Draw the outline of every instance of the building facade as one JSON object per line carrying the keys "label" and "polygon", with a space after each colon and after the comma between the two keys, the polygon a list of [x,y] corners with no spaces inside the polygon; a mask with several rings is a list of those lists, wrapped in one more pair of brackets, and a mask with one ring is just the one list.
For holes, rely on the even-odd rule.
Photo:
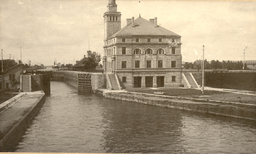
{"label": "building facade", "polygon": [[14,66],[0,74],[0,90],[4,90],[8,89],[17,90],[19,87],[20,80],[20,76],[23,72],[22,73],[23,69],[23,68],[22,64],[17,64],[19,65]]}
{"label": "building facade", "polygon": [[143,88],[150,87],[177,87],[181,85],[182,78],[181,71],[182,64],[181,45],[181,36],[170,31],[162,27],[157,24],[157,18],[147,20],[139,16],[137,19],[132,18],[128,19],[125,27],[121,28],[121,13],[117,11],[117,6],[114,0],[109,0],[108,11],[104,15],[105,33],[104,56],[103,60],[104,70],[107,73],[115,73],[126,88],[139,87]]}

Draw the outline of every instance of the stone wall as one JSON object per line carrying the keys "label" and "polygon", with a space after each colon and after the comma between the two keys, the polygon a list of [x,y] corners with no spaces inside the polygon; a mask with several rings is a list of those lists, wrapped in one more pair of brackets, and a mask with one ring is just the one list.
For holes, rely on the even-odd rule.
{"label": "stone wall", "polygon": [[[80,91],[81,87],[83,88],[81,89],[86,89],[86,91],[88,91],[88,87],[90,87],[90,89],[94,91],[98,89],[106,88],[106,75],[102,73],[81,72],[79,71],[53,71],[52,74],[52,80],[56,81],[60,81],[64,82],[74,88]],[[80,78],[84,75],[89,75],[90,77],[90,84],[86,83],[84,82],[86,81],[80,81],[86,79],[84,78]],[[85,87],[86,85],[87,87],[87,88]],[[80,77],[78,77],[79,75]]]}
{"label": "stone wall", "polygon": [[208,72],[206,73],[205,74],[205,85],[208,86],[218,88],[238,89],[245,90],[249,90],[256,91],[256,73],[238,72],[234,73],[236,72]]}
{"label": "stone wall", "polygon": [[137,93],[113,93],[109,92],[111,93],[101,93],[105,98],[114,99],[125,101],[133,102],[162,107],[179,109],[189,111],[199,112],[201,113],[218,115],[232,117],[245,119],[252,120],[256,121],[256,112],[255,114],[256,105],[252,104],[245,104],[232,102],[214,101],[215,100],[201,99],[189,98],[172,96],[158,95],[147,94]]}

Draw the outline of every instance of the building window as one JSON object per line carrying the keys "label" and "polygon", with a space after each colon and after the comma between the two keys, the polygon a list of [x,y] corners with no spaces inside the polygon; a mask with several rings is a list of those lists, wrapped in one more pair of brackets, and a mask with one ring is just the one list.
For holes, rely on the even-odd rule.
{"label": "building window", "polygon": [[125,42],[126,41],[125,38],[122,38],[122,42]]}
{"label": "building window", "polygon": [[139,49],[135,49],[134,52],[134,54],[141,54],[141,50]]}
{"label": "building window", "polygon": [[158,60],[158,68],[162,68],[163,66],[163,60]]}
{"label": "building window", "polygon": [[136,42],[139,42],[139,38],[136,38]]}
{"label": "building window", "polygon": [[126,47],[122,47],[122,54],[126,54]]}
{"label": "building window", "polygon": [[122,77],[122,81],[123,83],[126,82],[126,77]]}
{"label": "building window", "polygon": [[126,61],[122,61],[122,68],[126,68]]}
{"label": "building window", "polygon": [[158,49],[157,52],[157,54],[164,54],[164,50],[162,49]]}
{"label": "building window", "polygon": [[174,68],[176,67],[176,61],[171,61],[171,67]]}
{"label": "building window", "polygon": [[140,62],[141,61],[137,60],[135,62],[135,68],[140,68]]}
{"label": "building window", "polygon": [[162,42],[162,38],[159,38],[159,42]]}
{"label": "building window", "polygon": [[151,60],[147,60],[147,68],[151,68]]}
{"label": "building window", "polygon": [[172,76],[172,82],[176,82],[176,76]]}
{"label": "building window", "polygon": [[147,49],[145,53],[148,54],[152,54],[152,49]]}
{"label": "building window", "polygon": [[150,42],[152,40],[149,38],[147,38],[147,42]]}
{"label": "building window", "polygon": [[175,54],[175,47],[172,47],[172,54]]}

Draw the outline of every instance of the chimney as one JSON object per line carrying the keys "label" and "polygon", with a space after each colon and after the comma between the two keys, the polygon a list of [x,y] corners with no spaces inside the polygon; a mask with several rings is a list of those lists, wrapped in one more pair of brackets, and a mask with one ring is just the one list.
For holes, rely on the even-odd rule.
{"label": "chimney", "polygon": [[153,25],[154,23],[154,19],[149,19],[149,20]]}
{"label": "chimney", "polygon": [[159,26],[157,24],[157,17],[155,17],[154,24],[155,27]]}
{"label": "chimney", "polygon": [[127,20],[127,25],[131,23],[132,19],[130,18],[125,19]]}
{"label": "chimney", "polygon": [[132,26],[134,26],[134,17],[132,17]]}

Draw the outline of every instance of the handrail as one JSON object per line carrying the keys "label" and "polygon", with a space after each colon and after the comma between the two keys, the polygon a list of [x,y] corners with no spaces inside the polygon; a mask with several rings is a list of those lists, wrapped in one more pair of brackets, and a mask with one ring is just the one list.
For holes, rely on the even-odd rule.
{"label": "handrail", "polygon": [[110,88],[111,90],[112,88],[112,84],[111,86],[110,80],[108,75],[110,74],[106,73],[106,76],[108,84]]}
{"label": "handrail", "polygon": [[190,87],[191,89],[191,86],[188,81],[185,75],[184,74],[183,72],[182,75],[182,76],[185,81],[185,82],[189,89]]}
{"label": "handrail", "polygon": [[119,80],[116,74],[117,73],[114,74],[115,76],[118,87],[119,91],[120,90],[122,89],[120,85]]}
{"label": "handrail", "polygon": [[192,73],[190,71],[190,74],[193,80],[197,87],[197,88],[201,88],[200,87],[194,77]]}

